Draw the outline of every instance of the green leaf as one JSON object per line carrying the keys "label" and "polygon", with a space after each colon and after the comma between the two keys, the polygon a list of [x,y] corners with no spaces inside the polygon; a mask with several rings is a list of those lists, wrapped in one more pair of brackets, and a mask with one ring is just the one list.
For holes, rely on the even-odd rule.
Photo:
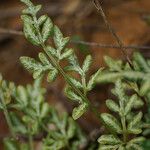
{"label": "green leaf", "polygon": [[74,136],[76,128],[76,126],[74,120],[71,118],[68,119],[68,125],[69,123],[68,127],[67,134],[68,139],[70,139]]}
{"label": "green leaf", "polygon": [[138,98],[136,94],[135,94],[131,96],[125,108],[125,115],[127,115],[131,110],[134,105],[135,101],[136,102]]}
{"label": "green leaf", "polygon": [[111,83],[117,81],[117,80],[122,78],[122,77],[121,73],[116,72],[112,72],[104,71],[102,72],[98,75],[98,76],[96,80],[96,83]]}
{"label": "green leaf", "polygon": [[122,146],[119,146],[118,150],[126,150],[126,148],[125,147],[121,145]]}
{"label": "green leaf", "polygon": [[56,46],[56,47],[58,50],[59,51],[60,51],[64,48],[67,43],[68,43],[69,39],[67,36],[67,38],[63,38],[63,35],[60,30],[57,26],[54,26],[54,42]]}
{"label": "green leaf", "polygon": [[41,113],[40,117],[42,118],[46,117],[50,110],[49,104],[48,103],[44,103],[41,108]]}
{"label": "green leaf", "polygon": [[138,134],[142,132],[142,130],[140,128],[139,123],[141,122],[142,116],[142,112],[139,112],[136,116],[135,115],[133,119],[132,119],[128,125],[128,128],[127,128],[130,134],[131,133]]}
{"label": "green leaf", "polygon": [[140,145],[136,144],[127,144],[126,149],[133,150],[143,150],[143,149]]}
{"label": "green leaf", "polygon": [[83,63],[82,69],[85,74],[89,69],[92,63],[92,59],[91,55],[90,55],[86,56],[86,57]]}
{"label": "green leaf", "polygon": [[28,15],[24,15],[23,14],[22,19],[24,22],[24,27],[23,28],[25,36],[29,42],[30,41],[33,45],[37,45],[37,47],[40,43],[40,41],[38,40],[36,31],[34,25],[32,23],[31,17],[27,16]]}
{"label": "green leaf", "polygon": [[80,118],[87,110],[88,108],[88,104],[84,103],[80,104],[82,105],[78,105],[80,106],[73,109],[73,111],[72,116],[74,120],[76,120]]}
{"label": "green leaf", "polygon": [[52,70],[48,73],[47,80],[48,82],[52,82],[56,79],[59,72],[57,71],[59,70],[54,69]]}
{"label": "green leaf", "polygon": [[80,89],[81,87],[82,89],[82,86],[80,82],[76,79],[69,76],[68,77],[69,81],[75,86]]}
{"label": "green leaf", "polygon": [[129,141],[130,145],[131,143],[136,144],[142,144],[142,142],[146,139],[143,137],[136,137]]}
{"label": "green leaf", "polygon": [[49,65],[50,64],[48,59],[46,55],[44,53],[40,52],[39,54],[39,58],[41,62],[45,65]]}
{"label": "green leaf", "polygon": [[27,15],[21,15],[21,19],[22,19],[24,23],[27,23],[32,25],[33,24],[33,20],[31,16]]}
{"label": "green leaf", "polygon": [[106,126],[114,132],[119,133],[123,132],[122,131],[121,126],[118,120],[113,116],[109,114],[105,113],[104,113],[100,115],[102,116],[101,117]]}
{"label": "green leaf", "polygon": [[120,139],[119,138],[114,136],[115,135],[102,135],[98,140],[99,143],[103,145],[112,145],[121,144],[122,143]]}
{"label": "green leaf", "polygon": [[38,20],[38,25],[41,26],[44,24],[47,19],[48,16],[46,15],[42,15]]}
{"label": "green leaf", "polygon": [[23,14],[32,15],[33,16],[37,14],[38,12],[38,10],[39,12],[42,6],[40,5],[36,5],[38,6],[31,5],[33,6],[30,6],[22,11]]}
{"label": "green leaf", "polygon": [[47,47],[46,51],[49,57],[51,57],[51,55],[56,57],[57,59],[58,57],[58,56],[55,48],[51,47],[52,46],[47,46]]}
{"label": "green leaf", "polygon": [[73,54],[73,49],[68,49],[62,54],[60,59],[62,60],[67,58]]}
{"label": "green leaf", "polygon": [[14,131],[18,133],[25,134],[27,134],[27,130],[25,126],[22,121],[21,122],[20,115],[19,117],[16,113],[12,112],[10,114],[9,112],[13,126]]}
{"label": "green leaf", "polygon": [[119,108],[118,104],[117,104],[112,100],[107,100],[106,103],[107,107],[112,111],[117,112],[119,112],[120,108]]}
{"label": "green leaf", "polygon": [[35,59],[28,57],[20,57],[20,60],[24,67],[29,71],[33,73],[33,72],[38,71],[41,73],[42,71],[42,64],[35,60]]}
{"label": "green leaf", "polygon": [[33,6],[33,3],[29,0],[19,0],[25,4],[30,7],[31,6]]}
{"label": "green leaf", "polygon": [[140,91],[140,95],[143,96],[147,94],[150,90],[150,79],[149,79],[145,81],[144,81],[141,86]]}
{"label": "green leaf", "polygon": [[147,63],[143,56],[139,53],[137,52],[135,52],[133,56],[134,59],[140,68],[142,70],[146,72],[150,72],[150,68]]}
{"label": "green leaf", "polygon": [[122,61],[118,60],[114,60],[110,57],[106,56],[104,58],[106,64],[107,64],[111,71],[120,71],[122,68]]}
{"label": "green leaf", "polygon": [[92,90],[96,83],[96,80],[99,75],[103,69],[104,68],[100,68],[94,75],[92,75],[88,83],[87,87],[88,91]]}
{"label": "green leaf", "polygon": [[[41,77],[41,74],[48,70],[54,69],[53,68],[51,64],[43,66],[41,63],[32,58],[28,57],[20,57],[20,60],[23,65],[26,69],[32,73],[33,73],[33,76],[35,79],[39,77],[40,75]],[[48,62],[46,60],[42,58],[42,61],[45,62],[45,61]],[[40,56],[41,58],[41,55]]]}
{"label": "green leaf", "polygon": [[26,90],[23,86],[18,86],[17,89],[17,94],[19,101],[20,99],[19,103],[23,105],[22,106],[26,107],[28,104],[28,96]]}
{"label": "green leaf", "polygon": [[53,24],[50,18],[48,16],[46,20],[44,23],[42,28],[42,32],[43,42],[47,41],[47,39],[48,39],[52,32],[53,26]]}
{"label": "green leaf", "polygon": [[16,141],[14,139],[6,138],[4,140],[4,144],[5,150],[20,150],[18,145]]}
{"label": "green leaf", "polygon": [[66,86],[65,91],[65,95],[70,99],[76,101],[82,102],[82,98],[79,96],[73,91],[72,90],[69,86]]}

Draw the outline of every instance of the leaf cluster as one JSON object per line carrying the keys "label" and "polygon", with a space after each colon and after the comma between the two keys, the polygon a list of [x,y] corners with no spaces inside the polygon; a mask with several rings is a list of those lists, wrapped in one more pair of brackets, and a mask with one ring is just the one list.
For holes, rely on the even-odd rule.
{"label": "leaf cluster", "polygon": [[[58,27],[52,23],[52,22],[48,16],[44,15],[38,18],[36,16],[41,7],[39,5],[35,6],[30,2],[32,1],[21,0],[27,5],[27,9],[23,10],[22,21],[23,19],[24,25],[24,33],[27,39],[33,44],[41,47],[44,51],[39,53],[39,61],[29,57],[21,57],[20,60],[24,67],[32,73],[33,73],[33,77],[36,78],[46,73],[48,73],[47,78],[47,82],[51,82],[55,80],[59,74],[61,74],[66,82],[65,93],[68,98],[78,103],[79,105],[78,107],[74,108],[72,118],[77,119],[84,114],[87,110],[89,106],[89,101],[87,97],[87,92],[91,90],[94,87],[96,78],[101,71],[101,69],[91,76],[87,82],[87,73],[91,67],[92,59],[91,55],[88,55],[85,59],[81,67],[78,60],[73,50],[74,49],[66,48],[66,46],[69,41],[69,37],[64,37],[62,33]],[[69,75],[70,71],[74,72],[80,76],[80,80],[71,75]],[[51,37],[54,47],[49,45],[47,41]],[[67,65],[64,67],[60,66],[62,61],[67,61]]]}
{"label": "leaf cluster", "polygon": [[[67,148],[69,142],[74,149],[78,149],[79,145],[83,145],[86,143],[86,139],[80,128],[71,117],[66,114],[60,116],[54,108],[50,107],[48,103],[45,100],[44,95],[46,91],[41,85],[42,78],[36,79],[33,85],[21,86],[22,85],[16,86],[14,83],[5,81],[1,78],[0,98],[1,110],[3,111],[8,110],[9,114],[13,128],[13,130],[16,135],[28,138],[29,135],[33,137],[40,136],[38,135],[44,136],[43,132],[47,136],[42,138],[43,142],[42,150],[49,150]],[[13,138],[6,138],[4,141],[5,149],[8,150],[13,150],[11,149],[18,150],[22,149],[25,150],[29,150],[29,144],[20,142]]]}
{"label": "leaf cluster", "polygon": [[[138,98],[139,97],[135,94],[130,97],[126,95],[125,90],[125,88],[121,80],[117,80],[115,84],[115,88],[112,91],[113,94],[118,97],[118,102],[115,101],[109,98],[106,102],[107,107],[113,112],[114,112],[118,115],[111,115],[113,114],[103,113],[101,114],[101,118],[103,122],[110,132],[110,134],[102,135],[98,140],[99,144],[100,142],[99,150],[127,150],[142,150],[141,144],[143,140],[144,142],[144,137],[139,136],[139,135],[142,131],[142,125],[141,127],[142,121],[142,112],[137,113],[133,111],[132,110],[136,108],[139,108],[142,100]],[[133,138],[129,140],[129,136],[131,136],[132,134]]]}

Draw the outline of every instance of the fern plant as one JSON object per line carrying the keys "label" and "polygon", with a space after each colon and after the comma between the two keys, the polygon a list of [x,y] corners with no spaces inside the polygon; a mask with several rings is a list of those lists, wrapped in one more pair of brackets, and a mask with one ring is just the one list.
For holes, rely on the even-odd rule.
{"label": "fern plant", "polygon": [[[144,139],[145,138],[141,136],[137,136],[142,132],[142,125],[141,127],[142,121],[142,112],[134,113],[131,109],[138,108],[139,108],[141,101],[136,94],[135,94],[131,96],[127,96],[125,93],[125,89],[124,84],[120,81],[122,80],[118,80],[115,84],[115,89],[111,90],[113,94],[118,97],[118,103],[115,101],[110,99],[106,101],[106,104],[109,109],[114,112],[118,114],[119,117],[117,118],[114,116],[110,114],[106,113],[101,113],[101,117],[103,121],[106,126],[110,130],[110,134],[102,135],[98,140],[99,144],[100,142],[99,150],[140,150],[142,149],[140,145]],[[134,137],[130,139],[129,137],[133,137],[131,135]]]}
{"label": "fern plant", "polygon": [[[26,39],[34,45],[39,47],[43,50],[38,55],[38,59],[31,58],[23,55],[20,60],[24,67],[32,74],[35,81],[33,85],[21,86],[16,86],[14,83],[3,80],[2,75],[0,78],[0,108],[4,114],[11,133],[10,137],[4,139],[5,150],[33,150],[35,147],[35,141],[38,136],[42,142],[41,150],[76,150],[80,149],[97,150],[141,150],[145,148],[141,143],[149,141],[144,139],[150,132],[150,111],[143,115],[142,111],[140,111],[145,101],[149,106],[150,100],[150,61],[144,59],[140,53],[136,52],[133,56],[132,66],[120,60],[114,60],[109,57],[105,57],[105,61],[109,68],[104,70],[101,68],[89,77],[89,71],[92,64],[92,55],[87,55],[81,66],[73,48],[66,48],[70,38],[64,36],[60,30],[51,20],[46,14],[39,17],[38,13],[41,9],[41,5],[34,5],[31,0],[21,0],[27,7],[22,11],[23,29]],[[65,95],[74,102],[78,104],[78,106],[74,108],[71,117],[66,113],[60,115],[54,107],[50,106],[45,100],[44,95],[46,91],[45,89],[41,87],[41,83],[46,74],[48,82],[54,82],[60,74],[66,82],[64,89]],[[80,118],[89,108],[106,128],[105,132],[98,138],[98,142],[95,140],[93,145],[88,145],[88,137],[85,136],[78,124],[74,121]],[[110,99],[106,100],[106,104],[112,114],[106,113],[100,114],[88,98],[88,94],[94,87],[98,83],[114,83],[115,87],[112,92],[118,100],[114,100]],[[48,44],[50,39],[52,44]],[[99,148],[96,146],[99,142]]]}
{"label": "fern plant", "polygon": [[[51,150],[56,149],[58,150],[69,146],[73,149],[78,149],[79,145],[83,147],[86,142],[86,139],[80,128],[74,120],[66,114],[60,116],[54,108],[49,106],[48,102],[45,102],[44,95],[46,91],[45,89],[41,87],[41,82],[42,78],[35,80],[34,85],[20,86],[16,86],[14,83],[5,81],[1,76],[1,80],[0,97],[1,98],[0,105],[3,111],[7,121],[7,123],[12,134],[12,137],[4,139],[5,150],[13,150],[11,149],[18,150],[22,149],[25,150],[30,150],[34,149],[34,138],[38,136],[42,137],[43,143],[42,150]],[[27,143],[22,142],[16,139],[21,137],[20,136],[28,141]],[[54,128],[50,128],[51,125]]]}
{"label": "fern plant", "polygon": [[[139,99],[140,97],[143,101],[138,101],[139,105],[143,105],[144,101],[146,103],[148,109],[147,110],[145,115],[144,116],[144,121],[142,125],[144,129],[143,131],[143,135],[147,137],[150,133],[150,122],[149,118],[150,114],[149,108],[150,102],[150,78],[149,80],[150,74],[150,68],[149,59],[147,60],[145,60],[143,56],[138,52],[134,52],[133,56],[132,65],[133,63],[133,68],[132,68],[127,64],[129,63],[124,63],[123,61],[119,60],[115,60],[107,56],[105,57],[105,61],[109,68],[104,71],[98,76],[97,81],[99,83],[114,83],[119,79],[123,80],[124,84],[126,85],[126,89],[129,90],[134,91],[138,96]],[[145,145],[146,145],[146,141],[149,142],[149,140],[146,140],[144,144]],[[150,148],[149,145],[147,149],[149,149]]]}
{"label": "fern plant", "polygon": [[[29,57],[22,57],[20,58],[21,62],[27,70],[28,70],[33,73],[33,77],[36,78],[47,72],[48,73],[47,78],[47,82],[51,82],[55,80],[59,74],[62,75],[67,84],[65,88],[65,92],[67,97],[72,100],[76,102],[78,102],[79,106],[75,108],[74,107],[73,113],[72,115],[75,120],[77,119],[85,113],[89,107],[90,103],[89,99],[87,97],[87,92],[91,90],[93,87],[95,83],[96,78],[101,71],[101,69],[99,69],[96,73],[91,76],[89,81],[87,81],[87,73],[91,65],[92,61],[92,57],[89,55],[86,57],[81,67],[77,58],[77,57],[72,49],[66,47],[69,41],[69,37],[64,37],[60,30],[57,26],[53,24],[50,18],[46,15],[42,15],[41,17],[37,18],[37,14],[41,8],[41,4],[36,6],[29,0],[20,0],[27,5],[27,9],[23,10],[23,14],[22,17],[21,17],[24,23],[24,33],[27,39],[33,44],[42,48],[43,50],[44,51],[39,53],[39,61]],[[77,79],[67,73],[71,71],[73,71],[76,73],[80,76],[80,79]],[[47,41],[51,36],[52,39],[55,47],[50,46]],[[65,60],[69,63],[64,67],[61,66],[61,62]]]}

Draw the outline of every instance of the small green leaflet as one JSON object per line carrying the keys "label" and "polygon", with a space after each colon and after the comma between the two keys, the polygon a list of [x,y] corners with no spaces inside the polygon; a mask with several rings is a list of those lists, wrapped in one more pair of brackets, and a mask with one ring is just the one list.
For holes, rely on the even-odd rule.
{"label": "small green leaflet", "polygon": [[68,77],[69,81],[75,86],[80,89],[81,87],[82,89],[82,86],[80,82],[76,79],[69,76]]}
{"label": "small green leaflet", "polygon": [[107,100],[106,103],[107,107],[112,111],[117,112],[119,112],[120,108],[119,108],[118,104],[115,104],[117,103],[112,100]]}
{"label": "small green leaflet", "polygon": [[4,141],[4,146],[6,150],[19,150],[19,148],[18,143],[14,140],[9,138],[5,138]]}
{"label": "small green leaflet", "polygon": [[49,112],[50,110],[49,104],[47,103],[43,103],[43,105],[41,107],[40,118],[45,118]]}
{"label": "small green leaflet", "polygon": [[49,82],[53,82],[56,78],[59,72],[57,71],[59,70],[54,69],[52,70],[48,73],[47,80]]}
{"label": "small green leaflet", "polygon": [[130,112],[133,107],[135,102],[136,102],[138,98],[136,94],[132,96],[131,96],[125,108],[125,115],[126,115]]}
{"label": "small green leaflet", "polygon": [[81,104],[77,107],[73,109],[73,111],[72,116],[74,120],[76,120],[82,116],[87,110],[88,108],[88,104],[84,103]]}
{"label": "small green leaflet", "polygon": [[83,63],[82,69],[85,74],[89,69],[92,63],[92,59],[91,55],[90,55],[86,56],[86,57]]}
{"label": "small green leaflet", "polygon": [[68,36],[67,38],[63,38],[63,35],[60,30],[57,26],[54,26],[54,42],[58,51],[61,51],[63,48],[64,50],[64,48],[69,41],[69,40]]}
{"label": "small green leaflet", "polygon": [[113,135],[102,135],[98,140],[99,143],[103,145],[106,145],[104,144],[109,145],[113,145],[120,144],[123,142],[121,140]]}
{"label": "small green leaflet", "polygon": [[71,88],[72,87],[66,86],[64,92],[65,90],[65,95],[70,99],[76,101],[80,103],[82,102],[82,98],[75,93]]}
{"label": "small green leaflet", "polygon": [[135,116],[134,117],[130,122],[131,123],[129,123],[127,128],[129,133],[140,134],[142,131],[140,125],[140,124],[142,117],[142,112],[140,112]]}
{"label": "small green leaflet", "polygon": [[73,54],[73,49],[66,49],[66,51],[60,56],[60,60],[66,59],[67,58]]}
{"label": "small green leaflet", "polygon": [[120,71],[122,67],[122,61],[118,60],[119,61],[114,60],[110,57],[109,56],[105,56],[104,58],[105,62],[109,67],[110,70],[113,71]]}
{"label": "small green leaflet", "polygon": [[102,116],[101,117],[103,121],[108,128],[114,132],[119,133],[123,132],[122,131],[121,125],[120,124],[118,120],[113,116],[109,114],[105,113],[104,113],[100,115]]}
{"label": "small green leaflet", "polygon": [[33,3],[29,0],[19,0],[25,4],[30,7],[31,6],[33,6]]}
{"label": "small green leaflet", "polygon": [[40,52],[39,54],[39,58],[41,62],[45,65],[49,65],[50,64],[48,59],[46,55],[44,53]]}
{"label": "small green leaflet", "polygon": [[38,20],[38,24],[40,27],[43,26],[43,25],[47,19],[48,16],[46,15],[42,15]]}
{"label": "small green leaflet", "polygon": [[103,69],[104,68],[100,68],[94,75],[92,75],[88,83],[87,87],[88,91],[92,90],[95,84],[96,84],[96,80],[99,74],[100,74]]}
{"label": "small green leaflet", "polygon": [[44,23],[42,28],[42,32],[43,42],[47,41],[47,39],[48,39],[52,32],[53,26],[53,24],[50,18],[48,16],[46,20]]}
{"label": "small green leaflet", "polygon": [[46,59],[45,54],[44,56],[41,52],[40,55],[39,54],[41,60],[42,60],[43,63],[45,63],[47,64],[43,66],[41,63],[32,58],[28,57],[20,57],[20,60],[24,67],[29,71],[33,73],[33,77],[35,78],[39,78],[37,77],[41,76],[41,74],[48,70],[49,70],[53,69],[52,65],[50,63],[48,64],[47,65],[48,61]]}
{"label": "small green leaflet", "polygon": [[36,34],[37,34],[34,26],[32,23],[32,18],[30,16],[24,15],[23,14],[22,19],[24,22],[24,29],[23,27],[25,36],[26,37],[28,41],[30,41],[33,45],[37,45],[37,47],[40,43],[40,42],[37,37]]}

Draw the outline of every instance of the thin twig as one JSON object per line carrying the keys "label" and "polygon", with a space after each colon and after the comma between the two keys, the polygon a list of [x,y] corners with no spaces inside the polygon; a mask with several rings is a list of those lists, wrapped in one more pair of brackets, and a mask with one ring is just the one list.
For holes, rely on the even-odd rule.
{"label": "thin twig", "polygon": [[112,35],[116,40],[120,48],[121,50],[122,48],[122,51],[131,67],[132,67],[132,61],[131,61],[125,48],[124,49],[124,45],[122,41],[115,31],[111,25],[108,21],[106,16],[101,5],[100,1],[98,0],[94,0],[94,4],[97,9],[100,13],[108,29]]}
{"label": "thin twig", "polygon": [[[105,48],[120,49],[120,47],[120,46],[113,44],[105,44],[93,42],[81,41],[71,40],[71,43],[78,44],[79,44],[95,47]],[[18,31],[10,29],[0,28],[0,34],[10,34],[19,36],[23,36],[24,35],[22,31]],[[126,46],[122,46],[121,48],[128,49],[137,49],[146,50],[150,50],[150,46],[134,45],[128,45]]]}
{"label": "thin twig", "polygon": [[[120,46],[112,44],[104,44],[93,42],[79,41],[71,40],[71,42],[77,44],[81,44],[94,47],[106,48],[119,49],[120,49]],[[123,46],[124,49],[144,49],[142,50],[146,49],[144,50],[150,50],[150,46],[135,45],[130,45],[126,46]]]}
{"label": "thin twig", "polygon": [[3,34],[9,34],[16,35],[23,36],[23,32],[22,31],[18,31],[10,29],[0,28],[0,33]]}

